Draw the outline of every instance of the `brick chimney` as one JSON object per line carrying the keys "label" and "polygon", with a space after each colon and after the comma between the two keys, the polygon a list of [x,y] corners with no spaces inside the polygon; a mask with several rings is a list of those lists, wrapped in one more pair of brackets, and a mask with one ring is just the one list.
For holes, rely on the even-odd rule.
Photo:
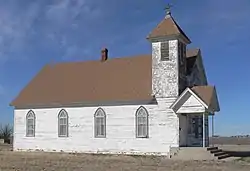
{"label": "brick chimney", "polygon": [[103,48],[101,51],[101,61],[103,62],[107,60],[108,58],[108,49],[107,48]]}

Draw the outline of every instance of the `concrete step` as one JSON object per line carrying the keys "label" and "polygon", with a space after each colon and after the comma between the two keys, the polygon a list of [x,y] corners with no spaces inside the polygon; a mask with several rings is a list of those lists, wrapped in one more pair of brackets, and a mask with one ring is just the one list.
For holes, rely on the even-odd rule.
{"label": "concrete step", "polygon": [[220,149],[217,147],[208,147],[207,150],[208,151],[216,158],[220,160],[223,159],[225,159],[231,157],[231,155],[221,149]]}
{"label": "concrete step", "polygon": [[216,157],[221,156],[222,156],[228,153],[222,151],[220,152],[214,153],[214,156],[218,156]]}
{"label": "concrete step", "polygon": [[206,148],[198,147],[182,147],[184,148],[180,148],[176,154],[172,156],[172,159],[179,160],[216,160],[217,158],[208,151],[207,150]]}
{"label": "concrete step", "polygon": [[202,148],[200,147],[181,147],[180,149],[179,147],[177,151],[175,148],[172,148],[171,152],[175,150],[175,155],[174,153],[171,157],[172,159],[181,160],[218,160],[225,159],[231,157],[231,155],[221,149],[220,149],[217,147]]}
{"label": "concrete step", "polygon": [[208,147],[207,150],[209,151],[213,150],[217,150],[219,148],[217,147]]}
{"label": "concrete step", "polygon": [[222,152],[222,150],[220,149],[213,149],[215,150],[210,150],[210,153],[214,154],[215,153]]}
{"label": "concrete step", "polygon": [[220,160],[221,159],[223,159],[231,157],[229,153],[228,155],[226,152],[226,154],[218,156],[217,158]]}

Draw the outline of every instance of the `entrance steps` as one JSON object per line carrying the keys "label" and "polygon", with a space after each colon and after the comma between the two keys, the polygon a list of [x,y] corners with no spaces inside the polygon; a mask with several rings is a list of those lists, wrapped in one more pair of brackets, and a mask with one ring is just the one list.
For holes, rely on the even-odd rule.
{"label": "entrance steps", "polygon": [[217,147],[210,147],[206,148],[200,147],[172,147],[170,151],[170,158],[176,160],[217,160],[224,159],[230,157],[230,155]]}
{"label": "entrance steps", "polygon": [[217,147],[208,147],[207,150],[209,152],[215,156],[216,157],[218,158],[216,159],[225,159],[231,157],[231,155],[221,149],[220,149]]}

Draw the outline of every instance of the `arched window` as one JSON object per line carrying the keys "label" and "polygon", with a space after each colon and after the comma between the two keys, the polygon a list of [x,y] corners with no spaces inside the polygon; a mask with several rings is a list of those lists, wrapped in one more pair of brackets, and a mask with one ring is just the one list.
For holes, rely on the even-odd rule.
{"label": "arched window", "polygon": [[61,137],[68,137],[68,116],[67,112],[63,109],[59,112],[58,119],[58,136]]}
{"label": "arched window", "polygon": [[136,137],[139,138],[148,138],[148,114],[147,110],[143,107],[140,107],[136,112]]}
{"label": "arched window", "polygon": [[29,137],[35,137],[35,113],[31,110],[27,113],[26,118],[26,136]]}
{"label": "arched window", "polygon": [[104,110],[100,108],[96,110],[94,117],[95,137],[98,138],[105,138],[106,136],[106,115]]}

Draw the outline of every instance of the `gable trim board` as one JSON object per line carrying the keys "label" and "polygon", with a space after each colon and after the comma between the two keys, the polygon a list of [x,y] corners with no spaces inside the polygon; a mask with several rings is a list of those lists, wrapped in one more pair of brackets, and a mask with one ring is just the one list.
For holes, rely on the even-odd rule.
{"label": "gable trim board", "polygon": [[78,102],[66,103],[59,103],[41,104],[43,103],[37,104],[29,104],[17,106],[15,106],[15,109],[28,109],[33,108],[31,109],[48,108],[52,108],[69,107],[88,107],[105,106],[116,106],[133,105],[155,105],[158,103],[156,99],[157,98],[152,97],[152,99],[148,99],[135,101],[97,101],[99,102],[91,101]]}
{"label": "gable trim board", "polygon": [[184,91],[176,100],[170,107],[172,110],[173,108],[173,110],[176,114],[177,112],[181,106],[178,106],[178,105],[180,101],[188,92],[192,95],[206,108],[208,108],[208,106],[204,103],[206,102],[201,101],[203,100],[199,98],[190,88],[186,88]]}

